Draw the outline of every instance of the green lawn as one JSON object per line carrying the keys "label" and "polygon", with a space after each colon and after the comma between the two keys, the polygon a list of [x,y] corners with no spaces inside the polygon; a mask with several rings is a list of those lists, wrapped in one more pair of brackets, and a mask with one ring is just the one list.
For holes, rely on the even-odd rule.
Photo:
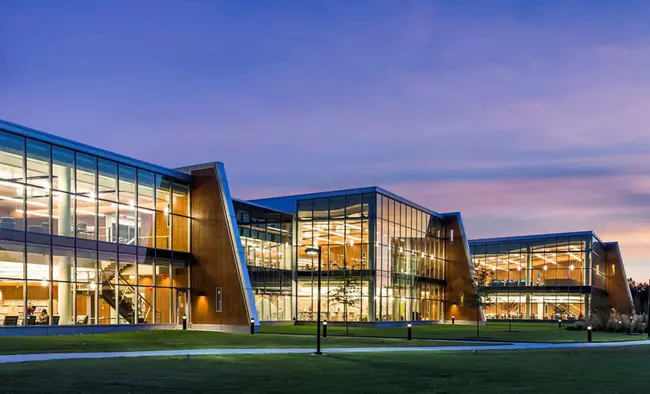
{"label": "green lawn", "polygon": [[642,393],[648,389],[647,361],[650,357],[650,347],[644,347],[526,351],[497,351],[445,353],[401,353],[306,355],[227,356],[193,357],[189,360],[170,358],[75,360],[0,365],[3,393],[57,393],[80,392],[111,393],[134,392],[203,393],[220,391],[238,393],[337,393],[341,392],[368,393],[554,393]]}
{"label": "green lawn", "polygon": [[[104,352],[119,351],[206,348],[254,348],[277,347],[315,347],[315,336],[298,335],[294,336],[285,335],[237,334],[197,331],[140,331],[138,332],[82,335],[6,337],[0,338],[0,354],[54,353],[77,352]],[[455,345],[459,343],[417,340],[409,341],[398,339],[328,337],[323,339],[322,347],[404,346],[445,346]]]}
{"label": "green lawn", "polygon": [[[482,340],[532,342],[587,342],[587,331],[571,331],[563,328],[559,329],[557,324],[547,323],[512,323],[512,332],[508,332],[508,322],[491,322],[486,326],[480,326],[480,335]],[[460,324],[452,325],[446,324],[430,325],[413,325],[413,338],[446,339],[455,340],[476,339],[476,326]],[[402,338],[407,335],[407,327],[383,328],[357,327],[350,327],[350,335],[371,337]],[[309,334],[315,332],[315,326],[261,326],[262,333]],[[647,335],[631,335],[616,333],[593,332],[593,342],[614,341],[623,341],[645,339]],[[345,327],[334,326],[330,325],[328,329],[328,335],[333,336],[345,335]]]}

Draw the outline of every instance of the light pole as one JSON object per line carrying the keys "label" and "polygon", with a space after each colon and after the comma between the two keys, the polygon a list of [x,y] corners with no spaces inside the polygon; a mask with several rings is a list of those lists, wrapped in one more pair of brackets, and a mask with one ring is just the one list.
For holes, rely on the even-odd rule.
{"label": "light pole", "polygon": [[306,254],[312,256],[318,255],[318,290],[317,303],[318,301],[317,310],[317,329],[316,333],[317,345],[315,355],[322,355],[320,343],[321,339],[320,333],[321,329],[320,327],[321,325],[321,256],[322,252],[320,246],[311,246],[306,248]]}

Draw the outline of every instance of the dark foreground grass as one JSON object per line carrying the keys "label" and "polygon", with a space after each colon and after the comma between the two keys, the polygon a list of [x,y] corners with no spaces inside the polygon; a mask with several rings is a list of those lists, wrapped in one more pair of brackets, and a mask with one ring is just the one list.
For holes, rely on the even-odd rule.
{"label": "dark foreground grass", "polygon": [[648,383],[647,361],[650,357],[650,347],[635,347],[559,350],[426,353],[327,354],[323,356],[299,355],[233,356],[193,357],[187,361],[180,358],[154,358],[56,361],[0,365],[0,374],[4,393],[58,393],[81,392],[109,393],[147,392],[164,393],[203,393],[220,391],[238,393],[431,393],[619,393],[646,392]]}
{"label": "dark foreground grass", "polygon": [[[560,329],[557,324],[549,323],[519,323],[513,322],[511,333],[507,322],[491,322],[486,326],[480,326],[480,340],[531,342],[587,342],[587,331],[572,331],[564,328]],[[456,340],[476,339],[476,326],[461,324],[452,325],[448,324],[433,324],[429,325],[413,325],[413,338],[422,338]],[[407,332],[407,327],[376,328],[368,327],[349,327],[350,336],[382,337],[393,338],[397,337],[404,338]],[[308,334],[315,331],[315,326],[264,326],[260,329],[265,333],[302,334]],[[647,335],[630,335],[618,333],[593,332],[593,342],[624,341],[645,339]],[[345,327],[329,325],[328,330],[328,335],[335,336],[343,336],[346,332]]]}
{"label": "dark foreground grass", "polygon": [[[0,338],[0,354],[66,353],[73,352],[107,352],[145,350],[184,349],[215,348],[260,348],[315,347],[315,340],[314,336],[298,335],[292,336],[288,335],[238,334],[196,331],[177,331],[141,331],[137,332],[83,335],[8,337]],[[456,345],[460,343],[417,340],[362,338],[329,337],[322,340],[322,347],[409,346],[446,346]]]}

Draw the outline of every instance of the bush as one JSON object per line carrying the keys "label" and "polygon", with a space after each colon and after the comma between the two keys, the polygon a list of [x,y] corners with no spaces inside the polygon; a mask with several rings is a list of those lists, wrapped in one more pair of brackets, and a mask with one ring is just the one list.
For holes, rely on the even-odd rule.
{"label": "bush", "polygon": [[582,331],[586,329],[586,326],[582,323],[574,323],[576,324],[567,325],[566,328],[567,330],[572,331]]}

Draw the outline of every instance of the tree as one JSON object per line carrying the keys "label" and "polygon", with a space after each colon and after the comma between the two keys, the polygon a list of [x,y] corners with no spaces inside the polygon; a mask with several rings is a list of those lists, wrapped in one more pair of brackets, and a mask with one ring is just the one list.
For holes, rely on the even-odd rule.
{"label": "tree", "polygon": [[644,283],[636,282],[631,278],[629,278],[628,281],[629,286],[631,295],[633,299],[633,303],[635,311],[639,314],[644,315],[644,322],[647,310],[648,304],[648,297],[649,283]]}
{"label": "tree", "polygon": [[606,328],[611,321],[612,320],[613,312],[615,305],[609,298],[603,295],[599,295],[597,296],[593,296],[591,302],[591,314],[595,321],[602,329]]}
{"label": "tree", "polygon": [[487,291],[487,285],[491,276],[491,272],[477,265],[476,264],[473,271],[474,273],[474,278],[466,279],[467,283],[472,287],[472,292],[465,297],[466,304],[476,308],[476,328],[477,338],[480,338],[480,310],[485,308],[491,305],[490,295]]}
{"label": "tree", "polygon": [[349,335],[348,308],[355,308],[361,303],[360,291],[360,287],[358,282],[347,270],[343,270],[344,280],[342,284],[329,291],[328,294],[329,300],[344,306],[344,319],[346,326],[346,336]]}
{"label": "tree", "polygon": [[500,304],[501,308],[507,312],[509,321],[509,332],[512,332],[511,328],[512,318],[511,313],[514,312],[519,309],[519,302],[510,301]]}

